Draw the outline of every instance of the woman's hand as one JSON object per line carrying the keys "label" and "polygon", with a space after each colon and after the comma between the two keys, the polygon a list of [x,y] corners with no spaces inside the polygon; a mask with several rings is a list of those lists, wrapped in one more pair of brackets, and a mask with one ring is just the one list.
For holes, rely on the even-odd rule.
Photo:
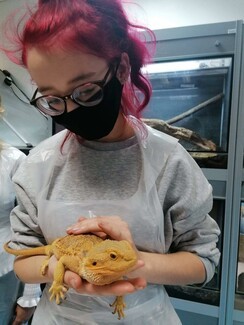
{"label": "woman's hand", "polygon": [[20,325],[27,322],[31,317],[33,314],[35,310],[35,307],[31,307],[29,308],[25,307],[21,307],[21,306],[17,304],[15,312],[15,317],[12,323],[12,325]]}
{"label": "woman's hand", "polygon": [[86,281],[81,278],[76,274],[70,271],[65,271],[64,281],[67,286],[73,288],[78,292],[82,294],[94,295],[103,296],[108,296],[113,295],[117,296],[129,294],[145,288],[146,286],[146,281],[141,278],[135,278],[124,280],[119,280],[107,285],[101,286],[93,285]]}
{"label": "woman's hand", "polygon": [[[138,278],[132,278],[124,280],[119,280],[107,285],[103,286],[99,286],[91,284],[82,278],[77,274],[71,271],[67,270],[64,275],[64,283],[67,287],[75,289],[78,292],[83,294],[104,296],[109,295],[115,295],[117,296],[124,295],[135,292],[135,291],[144,289],[147,284],[145,279],[137,277]],[[55,267],[57,263],[57,260],[55,256],[52,256],[50,259],[48,269],[48,277],[52,283],[53,277]],[[132,269],[135,270],[140,267],[144,264],[140,262],[142,261],[138,261],[136,266]]]}
{"label": "woman's hand", "polygon": [[[89,219],[84,217],[80,217],[76,223],[72,225],[66,230],[68,234],[81,234],[86,233],[85,228],[81,228],[86,226],[81,223],[86,220],[91,220]],[[96,235],[102,238],[102,239],[106,239],[108,237],[107,234],[100,229],[101,230],[96,231],[89,231],[91,232],[95,235]],[[95,216],[91,218],[93,219],[96,218],[102,218],[100,217],[95,217]]]}
{"label": "woman's hand", "polygon": [[108,238],[120,241],[121,240],[127,240],[132,246],[135,250],[139,254],[134,243],[130,230],[127,223],[117,216],[108,216],[110,217],[102,216],[97,217],[89,218],[82,218],[84,217],[79,218],[78,222],[67,229],[67,234],[81,234],[92,233],[97,235],[103,238]]}

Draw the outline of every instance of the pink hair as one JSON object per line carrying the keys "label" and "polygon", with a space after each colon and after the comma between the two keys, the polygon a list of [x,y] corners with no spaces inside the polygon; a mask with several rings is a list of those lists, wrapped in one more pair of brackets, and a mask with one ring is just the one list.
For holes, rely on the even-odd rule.
{"label": "pink hair", "polygon": [[[122,109],[125,115],[131,114],[139,118],[141,112],[148,103],[151,96],[151,84],[141,72],[141,67],[150,61],[151,56],[148,48],[142,37],[148,31],[152,41],[151,44],[154,44],[155,38],[153,32],[147,28],[133,24],[129,22],[123,9],[120,0],[39,0],[37,9],[33,12],[29,11],[30,16],[19,32],[25,18],[18,25],[17,31],[18,37],[18,50],[13,51],[4,50],[8,57],[13,61],[18,64],[26,66],[28,48],[33,47],[37,47],[46,51],[51,51],[58,48],[66,51],[79,50],[86,50],[95,55],[103,58],[109,62],[120,59],[121,53],[126,52],[129,56],[131,67],[131,74],[130,79],[126,84],[123,91],[122,100]],[[16,37],[11,39],[16,43]],[[20,56],[19,60],[17,53],[19,50]]]}

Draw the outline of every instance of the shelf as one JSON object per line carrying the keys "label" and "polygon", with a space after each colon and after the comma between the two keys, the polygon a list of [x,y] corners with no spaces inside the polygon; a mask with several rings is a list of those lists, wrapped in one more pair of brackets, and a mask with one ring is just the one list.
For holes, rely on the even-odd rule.
{"label": "shelf", "polygon": [[195,302],[183,300],[176,298],[170,298],[171,301],[175,309],[180,310],[188,311],[189,312],[203,315],[207,315],[209,316],[218,318],[219,311],[219,307]]}

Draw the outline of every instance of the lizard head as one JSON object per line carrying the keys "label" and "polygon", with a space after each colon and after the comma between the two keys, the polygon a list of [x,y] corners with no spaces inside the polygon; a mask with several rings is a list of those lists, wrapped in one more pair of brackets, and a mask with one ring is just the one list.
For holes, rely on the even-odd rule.
{"label": "lizard head", "polygon": [[98,285],[102,285],[111,283],[117,280],[130,271],[131,268],[135,265],[137,261],[137,257],[135,252],[130,243],[124,240],[123,241],[105,240],[100,243],[92,248],[87,254],[83,260],[82,265],[82,277],[91,283]]}

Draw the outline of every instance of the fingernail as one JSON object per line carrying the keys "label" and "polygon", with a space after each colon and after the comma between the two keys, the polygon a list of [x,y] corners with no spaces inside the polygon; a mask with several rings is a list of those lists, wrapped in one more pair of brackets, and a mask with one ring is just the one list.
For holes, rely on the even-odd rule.
{"label": "fingernail", "polygon": [[75,226],[76,225],[72,225],[68,227],[67,230],[72,230]]}
{"label": "fingernail", "polygon": [[145,288],[141,286],[140,286],[135,288],[138,290],[143,290]]}
{"label": "fingernail", "polygon": [[77,231],[82,229],[82,227],[80,227],[76,226],[78,227],[73,227],[72,229],[73,231]]}
{"label": "fingernail", "polygon": [[75,231],[82,230],[83,227],[79,226],[72,226],[68,228],[67,227],[67,231]]}

